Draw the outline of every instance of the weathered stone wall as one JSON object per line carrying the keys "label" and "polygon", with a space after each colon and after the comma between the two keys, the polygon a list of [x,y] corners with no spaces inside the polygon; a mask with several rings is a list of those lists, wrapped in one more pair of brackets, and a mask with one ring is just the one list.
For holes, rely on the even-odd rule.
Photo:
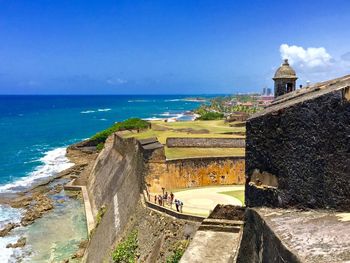
{"label": "weathered stone wall", "polygon": [[[248,120],[246,126],[247,131],[246,150],[246,206],[271,206],[280,207],[297,206],[315,208],[333,208],[349,210],[350,208],[350,103],[346,96],[347,92],[338,90],[315,98],[311,100],[305,100],[294,104],[287,102],[288,105],[273,111],[269,110],[264,114],[260,114]],[[273,182],[272,186],[266,182]]]}
{"label": "weathered stone wall", "polygon": [[104,205],[107,209],[100,223],[96,228],[92,236],[84,258],[86,262],[104,262],[104,258],[110,258],[109,252],[113,245],[124,229],[139,200],[142,184],[143,159],[139,143],[133,139],[122,139],[117,136],[112,136],[107,141],[103,150],[100,154],[90,175],[87,187],[95,218],[98,211]]}
{"label": "weathered stone wall", "polygon": [[171,137],[167,138],[166,143],[167,147],[187,147],[208,148],[245,148],[245,139],[225,138],[194,138]]}
{"label": "weathered stone wall", "polygon": [[272,263],[270,262],[279,263],[299,263],[301,262],[296,255],[287,248],[279,238],[275,234],[261,216],[253,209],[246,209],[245,218],[245,226],[244,224],[243,234],[237,259],[237,263]]}
{"label": "weathered stone wall", "polygon": [[160,192],[162,187],[169,189],[175,189],[191,187],[195,187],[213,185],[240,184],[244,184],[245,178],[244,179],[245,163],[244,158],[230,157],[216,157],[214,158],[193,158],[185,159],[154,162],[150,162],[146,165],[147,169],[147,175],[145,178],[149,191],[154,192]]}
{"label": "weathered stone wall", "polygon": [[84,256],[84,262],[103,262],[110,259],[109,253],[124,230],[139,200],[144,180],[150,186],[150,190],[161,191],[161,187],[169,188],[181,188],[193,186],[200,186],[222,184],[244,184],[244,159],[234,157],[187,159],[183,160],[165,161],[164,148],[153,144],[143,144],[132,138],[124,139],[116,134],[109,137],[102,152],[98,156],[88,180],[87,187],[94,216],[96,218],[98,212],[101,207],[107,207],[101,221],[93,232],[86,252]]}

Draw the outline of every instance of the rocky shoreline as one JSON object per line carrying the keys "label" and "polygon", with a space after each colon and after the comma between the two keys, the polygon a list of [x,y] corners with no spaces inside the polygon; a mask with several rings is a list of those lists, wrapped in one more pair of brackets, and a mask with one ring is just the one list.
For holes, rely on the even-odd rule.
{"label": "rocky shoreline", "polygon": [[[95,147],[86,146],[84,142],[72,145],[67,148],[66,157],[75,165],[59,173],[55,176],[39,183],[35,186],[22,192],[0,195],[0,204],[23,210],[23,212],[19,223],[11,222],[5,225],[0,231],[0,237],[4,237],[11,234],[11,231],[19,226],[26,227],[34,223],[36,219],[43,217],[47,213],[55,209],[54,202],[65,202],[65,200],[54,200],[53,195],[60,193],[63,189],[64,185],[74,179],[80,184],[85,184],[89,174],[89,172],[98,154]],[[22,235],[15,244],[10,243],[5,247],[12,248],[24,247],[26,244],[26,238]],[[86,241],[83,241],[73,258],[78,258],[82,256]],[[80,192],[69,192],[68,196],[71,198],[81,198]]]}

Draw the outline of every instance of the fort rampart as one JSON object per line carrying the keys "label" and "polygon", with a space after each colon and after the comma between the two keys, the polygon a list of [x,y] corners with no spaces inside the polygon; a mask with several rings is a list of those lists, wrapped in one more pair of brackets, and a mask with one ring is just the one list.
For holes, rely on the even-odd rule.
{"label": "fort rampart", "polygon": [[[265,111],[254,116],[247,121],[246,172],[247,177],[246,188],[246,206],[261,206],[284,207],[294,206],[314,208],[333,208],[344,210],[350,210],[350,147],[350,115],[349,88],[336,90],[337,86],[333,85],[330,89],[335,90],[323,95],[326,91],[320,90],[300,98],[296,97],[293,101],[288,101],[272,106]],[[317,97],[317,92],[322,94]]]}
{"label": "fort rampart", "polygon": [[205,148],[245,148],[245,139],[235,138],[194,138],[174,137],[171,137],[167,138],[166,143],[167,147],[184,147]]}
{"label": "fort rampart", "polygon": [[192,158],[173,160],[154,162],[150,162],[146,165],[148,172],[145,178],[148,188],[151,192],[160,192],[162,187],[169,189],[175,189],[215,185],[244,184],[245,180],[244,172],[245,170],[245,162],[243,157],[210,157],[208,158]]}

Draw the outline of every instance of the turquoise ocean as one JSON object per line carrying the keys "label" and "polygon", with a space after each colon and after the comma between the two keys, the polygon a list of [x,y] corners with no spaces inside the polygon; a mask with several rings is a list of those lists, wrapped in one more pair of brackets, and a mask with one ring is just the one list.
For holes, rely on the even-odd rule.
{"label": "turquoise ocean", "polygon": [[[41,180],[52,176],[72,165],[65,156],[66,146],[90,137],[97,132],[110,126],[114,123],[132,117],[138,117],[146,119],[154,119],[175,118],[179,120],[188,120],[192,118],[187,112],[199,106],[201,102],[185,99],[197,96],[181,95],[135,96],[119,96],[114,95],[106,96],[5,96],[0,96],[0,194],[12,193],[26,189]],[[0,229],[8,222],[15,222],[20,219],[21,211],[0,205]],[[10,256],[14,257],[14,251],[5,248],[6,243],[13,242],[18,237],[14,236],[6,239],[0,237],[0,262],[10,261]],[[48,222],[42,222],[42,224],[35,224],[25,233],[30,239],[31,233],[35,233],[35,227],[41,227]],[[65,213],[66,210],[55,209],[55,213]],[[75,209],[81,205],[69,203]],[[83,220],[76,215],[75,220]],[[32,239],[35,239],[37,235],[32,234]],[[209,98],[210,96],[200,96]]]}

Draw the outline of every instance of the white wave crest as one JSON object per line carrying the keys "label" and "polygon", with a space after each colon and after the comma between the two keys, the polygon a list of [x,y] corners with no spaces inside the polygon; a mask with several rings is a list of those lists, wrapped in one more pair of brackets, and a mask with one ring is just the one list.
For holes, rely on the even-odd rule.
{"label": "white wave crest", "polygon": [[172,114],[169,112],[165,112],[161,114],[158,115],[163,116],[168,116],[166,117],[171,116],[176,116],[176,114]]}
{"label": "white wave crest", "polygon": [[172,102],[183,101],[183,99],[168,99],[163,101],[167,102]]}
{"label": "white wave crest", "polygon": [[51,177],[64,170],[74,165],[74,164],[70,162],[68,158],[65,156],[66,152],[66,148],[62,147],[63,148],[57,148],[53,150],[46,152],[44,157],[40,158],[41,165],[37,166],[35,170],[30,173],[25,177],[11,183],[4,185],[0,186],[0,193],[17,191],[16,189],[26,188],[31,186],[38,180],[46,178]]}
{"label": "white wave crest", "polygon": [[85,110],[87,111],[82,111],[79,113],[86,114],[97,112],[94,110]]}
{"label": "white wave crest", "polygon": [[99,109],[96,111],[100,112],[104,112],[112,110],[109,108],[105,108],[103,109]]}

